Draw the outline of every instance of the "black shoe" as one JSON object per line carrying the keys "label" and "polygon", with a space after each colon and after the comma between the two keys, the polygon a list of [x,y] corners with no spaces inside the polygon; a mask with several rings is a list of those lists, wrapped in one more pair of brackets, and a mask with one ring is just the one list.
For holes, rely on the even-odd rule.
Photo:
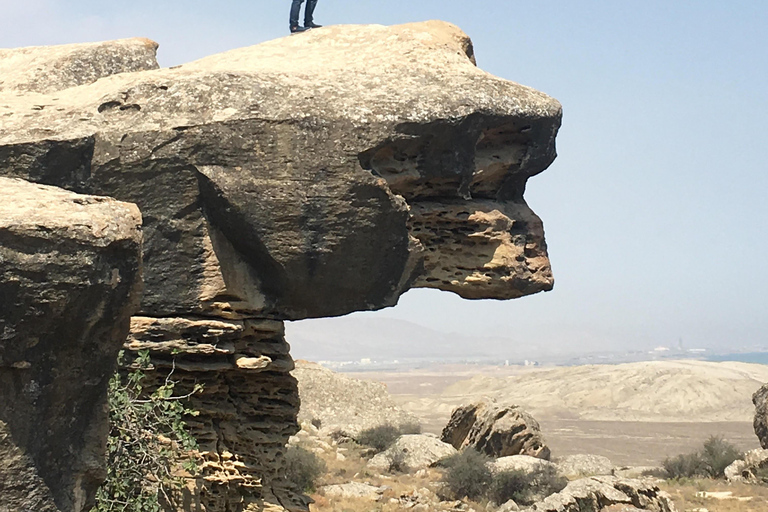
{"label": "black shoe", "polygon": [[304,28],[305,29],[309,29],[320,28],[323,26],[321,25],[313,23],[315,22],[311,22],[309,23],[305,23]]}
{"label": "black shoe", "polygon": [[293,33],[298,33],[303,32],[308,30],[308,28],[297,26],[291,26],[290,28],[290,32]]}

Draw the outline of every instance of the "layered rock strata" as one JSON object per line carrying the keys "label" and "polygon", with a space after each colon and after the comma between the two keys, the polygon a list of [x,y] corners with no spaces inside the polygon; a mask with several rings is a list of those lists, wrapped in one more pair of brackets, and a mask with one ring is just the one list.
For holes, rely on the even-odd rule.
{"label": "layered rock strata", "polygon": [[[218,55],[175,68],[113,74],[94,47],[125,46],[126,42],[36,52],[35,61],[40,71],[90,50],[93,62],[80,58],[82,80],[60,80],[47,89],[39,72],[31,80],[11,66],[1,67],[6,88],[0,90],[0,173],[137,203],[144,216],[145,291],[140,316],[135,319],[129,349],[148,348],[161,372],[175,365],[174,374],[182,383],[203,382],[206,390],[192,402],[202,413],[194,425],[207,461],[203,487],[192,496],[207,510],[257,510],[271,503],[291,508],[290,497],[280,497],[280,448],[296,430],[297,390],[280,321],[338,315],[394,305],[401,294],[415,285],[449,290],[469,298],[510,298],[551,289],[553,284],[541,222],[522,199],[526,181],[552,163],[561,113],[560,103],[535,90],[491,76],[476,67],[470,39],[453,25],[432,22],[394,27],[370,26],[331,27]],[[30,50],[22,49],[0,54],[5,61]],[[143,41],[139,54],[153,46]]]}
{"label": "layered rock strata", "polygon": [[491,457],[497,458],[518,455],[525,455],[546,460],[550,459],[550,450],[545,444],[539,424],[533,417],[518,406],[512,405],[503,405],[488,401],[459,407],[454,410],[448,423],[441,433],[441,440],[459,449],[471,447]]}
{"label": "layered rock strata", "polygon": [[13,179],[0,178],[3,199],[0,203],[0,512],[21,510],[77,512],[90,510],[93,494],[105,476],[105,446],[108,429],[106,398],[108,380],[115,370],[117,354],[127,337],[130,317],[138,308],[141,283],[141,216],[136,206],[101,197],[87,196]]}

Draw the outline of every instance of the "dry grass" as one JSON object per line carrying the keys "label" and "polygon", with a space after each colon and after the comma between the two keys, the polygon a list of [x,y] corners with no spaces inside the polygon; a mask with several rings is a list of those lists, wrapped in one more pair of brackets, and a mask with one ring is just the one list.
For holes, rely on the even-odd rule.
{"label": "dry grass", "polygon": [[[768,487],[739,484],[729,484],[725,482],[705,479],[681,482],[670,482],[660,485],[664,490],[670,493],[679,512],[686,512],[697,511],[705,509],[709,512],[768,512]],[[696,493],[703,492],[732,492],[734,498],[752,498],[748,501],[740,501],[736,499],[722,500],[697,496]]]}

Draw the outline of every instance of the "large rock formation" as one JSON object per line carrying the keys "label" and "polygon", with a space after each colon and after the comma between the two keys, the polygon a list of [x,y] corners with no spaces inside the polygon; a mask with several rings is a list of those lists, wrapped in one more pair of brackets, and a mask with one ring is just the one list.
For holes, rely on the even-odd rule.
{"label": "large rock formation", "polygon": [[138,308],[141,280],[141,217],[137,207],[107,198],[81,195],[14,179],[0,178],[3,199],[0,203],[0,511],[49,511],[78,512],[91,509],[93,494],[105,476],[105,446],[107,433],[106,394],[108,381],[115,369],[117,354],[126,339],[131,314]]}
{"label": "large rock formation", "polygon": [[[183,387],[202,381],[206,389],[192,404],[202,412],[192,425],[205,456],[204,483],[189,500],[208,510],[257,510],[272,503],[292,508],[291,494],[280,489],[280,457],[287,438],[297,430],[298,396],[280,320],[332,316],[394,305],[400,295],[413,286],[447,289],[469,298],[512,298],[551,289],[553,284],[541,222],[522,199],[526,181],[552,163],[561,113],[559,102],[532,89],[491,76],[475,67],[470,39],[451,24],[430,22],[396,27],[368,26],[331,27],[218,55],[176,68],[117,73],[155,67],[145,59],[153,44],[140,40],[34,50],[34,76],[12,65],[4,65],[0,95],[0,174],[137,203],[144,217],[145,291],[140,315],[133,320],[129,349],[150,348],[156,368],[174,367]],[[45,85],[45,72],[74,60],[74,78],[52,73],[52,85]],[[125,58],[120,65],[103,64],[119,49],[140,58]],[[23,49],[0,53],[5,61],[32,51]]]}
{"label": "large rock formation", "polygon": [[547,460],[550,458],[550,449],[546,446],[538,422],[529,414],[516,405],[503,405],[489,401],[482,401],[475,404],[459,407],[454,410],[448,423],[442,431],[441,440],[459,449],[471,447],[491,457],[497,458],[518,455],[525,455]]}
{"label": "large rock formation", "polygon": [[528,508],[523,512],[633,512],[637,511],[662,512],[675,512],[676,508],[670,496],[655,484],[649,481],[625,479],[609,476],[600,476],[577,480],[569,483],[565,489],[559,493],[554,494]]}

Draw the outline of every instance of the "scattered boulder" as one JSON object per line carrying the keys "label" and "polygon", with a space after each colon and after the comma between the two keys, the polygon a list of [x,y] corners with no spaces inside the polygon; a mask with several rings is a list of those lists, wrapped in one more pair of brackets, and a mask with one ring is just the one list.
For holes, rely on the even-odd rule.
{"label": "scattered boulder", "polygon": [[366,381],[352,378],[325,368],[318,364],[299,360],[291,373],[297,380],[301,403],[298,421],[318,424],[320,433],[325,435],[339,433],[346,437],[355,438],[361,431],[378,426],[389,425],[398,428],[419,423],[416,417],[397,406],[387,391],[385,384],[371,381]]}
{"label": "scattered boulder", "polygon": [[588,454],[577,454],[560,458],[557,462],[557,466],[560,473],[569,477],[579,477],[609,475],[614,475],[615,465],[606,457]]}
{"label": "scattered boulder", "polygon": [[507,471],[521,471],[528,473],[543,469],[549,469],[558,473],[558,466],[552,462],[542,459],[525,455],[515,455],[513,456],[502,457],[489,462],[488,467],[492,473],[497,473]]}
{"label": "scattered boulder", "polygon": [[375,456],[369,461],[368,466],[374,469],[385,471],[389,469],[393,461],[402,461],[403,465],[410,471],[418,470],[433,466],[440,460],[458,453],[456,449],[449,444],[443,442],[434,436],[425,434],[405,435],[400,437],[393,446]]}
{"label": "scattered boulder", "polygon": [[131,314],[135,312],[140,300],[142,220],[137,206],[102,197],[87,196],[15,179],[0,178],[3,199],[0,203],[0,509],[73,512],[91,509],[95,492],[106,476],[105,449],[109,426],[106,408],[108,381],[116,369],[117,355],[128,334]]}
{"label": "scattered boulder", "polygon": [[647,481],[626,479],[609,476],[599,476],[577,480],[569,483],[563,491],[552,495],[526,509],[525,512],[635,512],[635,510],[658,512],[675,512],[675,507],[670,496],[654,484]]}
{"label": "scattered boulder", "polygon": [[531,415],[514,405],[500,405],[494,402],[485,401],[474,404],[460,407],[454,410],[448,423],[442,432],[441,439],[458,449],[471,447],[493,458],[515,455],[525,455],[548,460],[550,456],[550,449],[545,445],[539,424]]}
{"label": "scattered boulder", "polygon": [[746,452],[743,459],[735,461],[725,469],[724,473],[726,479],[730,482],[736,482],[754,484],[763,482],[765,480],[757,473],[761,470],[768,468],[768,449],[757,449]]}
{"label": "scattered boulder", "polygon": [[367,498],[375,501],[380,499],[386,489],[382,487],[377,487],[369,484],[357,482],[352,482],[344,484],[337,484],[325,486],[319,489],[326,497],[337,498]]}
{"label": "scattered boulder", "polygon": [[753,394],[752,401],[755,406],[755,414],[753,422],[754,431],[759,440],[760,444],[763,449],[768,449],[768,384],[766,384]]}
{"label": "scattered boulder", "polygon": [[513,500],[509,500],[499,507],[495,512],[519,512],[520,508],[517,503]]}

